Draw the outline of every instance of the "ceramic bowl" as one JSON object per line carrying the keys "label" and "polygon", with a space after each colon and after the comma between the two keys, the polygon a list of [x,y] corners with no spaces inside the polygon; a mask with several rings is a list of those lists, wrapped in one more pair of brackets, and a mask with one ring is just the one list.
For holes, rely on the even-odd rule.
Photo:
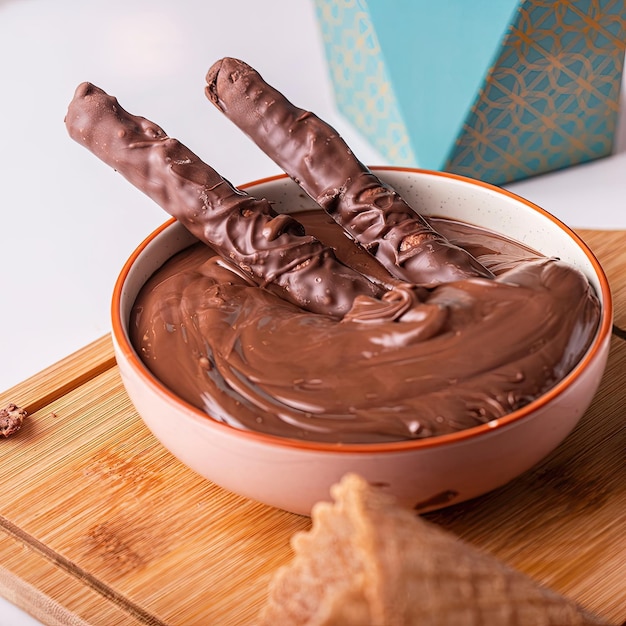
{"label": "ceramic bowl", "polygon": [[[569,375],[547,393],[525,407],[493,422],[451,434],[418,440],[389,443],[338,445],[290,440],[237,429],[216,421],[177,397],[154,378],[142,364],[130,342],[127,328],[131,307],[142,285],[167,259],[196,240],[176,221],[170,220],[146,238],[127,261],[115,285],[112,306],[112,327],[115,352],[125,389],[142,419],[164,446],[183,463],[207,479],[234,493],[295,513],[309,514],[313,503],[329,498],[329,487],[350,470],[393,493],[402,504],[424,511],[470,499],[507,483],[549,454],[572,430],[593,399],[606,365],[612,322],[612,301],[607,279],[599,263],[583,242],[565,225],[539,207],[497,187],[453,175],[402,168],[372,168],[425,215],[436,215],[464,221],[507,235],[546,255],[557,256],[583,271],[595,289],[602,304],[601,324],[587,353]],[[315,206],[288,177],[280,176],[244,185],[252,195],[268,197],[279,211],[297,211]]]}

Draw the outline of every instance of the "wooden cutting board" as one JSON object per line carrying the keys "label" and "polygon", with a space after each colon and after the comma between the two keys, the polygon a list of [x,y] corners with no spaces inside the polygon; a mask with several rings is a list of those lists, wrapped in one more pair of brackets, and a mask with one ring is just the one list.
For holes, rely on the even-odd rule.
{"label": "wooden cutting board", "polygon": [[[229,493],[192,473],[162,448],[139,419],[122,387],[108,336],[0,395],[0,408],[11,401],[27,409],[30,415],[17,435],[0,442],[0,594],[49,625],[81,625],[169,624],[174,625],[243,625],[252,623],[273,571],[290,558],[289,537],[296,531],[309,528],[309,519],[267,507]],[[477,546],[482,546],[513,566],[618,624],[626,619],[626,432],[624,419],[626,392],[626,287],[623,277],[626,270],[626,231],[580,231],[603,263],[613,289],[616,309],[614,334],[607,372],[593,404],[576,429],[549,458],[508,485],[482,497],[426,516]]]}

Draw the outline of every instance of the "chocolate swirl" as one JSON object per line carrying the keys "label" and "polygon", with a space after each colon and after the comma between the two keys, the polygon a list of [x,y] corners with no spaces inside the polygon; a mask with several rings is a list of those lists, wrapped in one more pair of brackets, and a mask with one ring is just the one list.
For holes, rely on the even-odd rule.
{"label": "chocolate swirl", "polygon": [[[533,256],[527,250],[485,232],[438,221],[437,227],[454,233],[455,239],[476,252],[492,251],[478,257],[499,274],[494,280],[476,279],[457,281],[429,290],[410,288],[393,290],[380,299],[357,297],[352,310],[340,321],[303,311],[287,302],[234,276],[206,247],[188,249],[167,263],[147,284],[137,300],[131,320],[132,341],[147,366],[166,386],[213,418],[235,427],[303,440],[350,443],[380,442],[429,437],[454,432],[494,420],[532,401],[565,376],[585,352],[598,325],[599,305],[585,277],[559,261]],[[340,259],[352,258],[367,275],[366,259],[379,268],[364,251],[356,260],[352,243],[320,209],[298,217],[319,239],[336,248]]]}

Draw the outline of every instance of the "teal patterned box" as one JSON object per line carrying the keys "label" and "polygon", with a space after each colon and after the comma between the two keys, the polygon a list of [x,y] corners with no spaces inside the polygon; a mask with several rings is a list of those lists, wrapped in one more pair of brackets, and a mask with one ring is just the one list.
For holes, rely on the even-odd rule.
{"label": "teal patterned box", "polygon": [[605,156],[612,152],[618,114],[626,35],[626,0],[364,0],[314,0],[338,108],[392,164],[451,171],[499,185]]}

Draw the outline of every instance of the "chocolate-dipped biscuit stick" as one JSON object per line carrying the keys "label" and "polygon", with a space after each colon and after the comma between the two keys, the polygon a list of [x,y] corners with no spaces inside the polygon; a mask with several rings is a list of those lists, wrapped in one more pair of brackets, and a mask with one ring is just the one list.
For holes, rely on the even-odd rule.
{"label": "chocolate-dipped biscuit stick", "polygon": [[401,279],[424,286],[431,286],[468,277],[492,277],[491,273],[466,251],[452,244],[438,233],[391,188],[379,179],[359,161],[335,130],[312,113],[296,107],[278,91],[266,83],[254,69],[238,59],[225,58],[213,64],[207,75],[206,96],[285,171],[355,239],[381,262],[391,274]]}
{"label": "chocolate-dipped biscuit stick", "polygon": [[90,83],[83,83],[77,88],[65,119],[70,136],[116,170],[178,220],[199,239],[209,244],[222,256],[233,261],[258,284],[265,286],[302,307],[311,311],[342,318],[358,295],[378,296],[382,290],[357,272],[339,262],[332,251],[315,238],[306,235],[301,225],[290,216],[277,214],[267,200],[254,198],[234,187],[177,140],[171,138],[157,125],[142,117],[134,116],[123,109],[116,99]]}

